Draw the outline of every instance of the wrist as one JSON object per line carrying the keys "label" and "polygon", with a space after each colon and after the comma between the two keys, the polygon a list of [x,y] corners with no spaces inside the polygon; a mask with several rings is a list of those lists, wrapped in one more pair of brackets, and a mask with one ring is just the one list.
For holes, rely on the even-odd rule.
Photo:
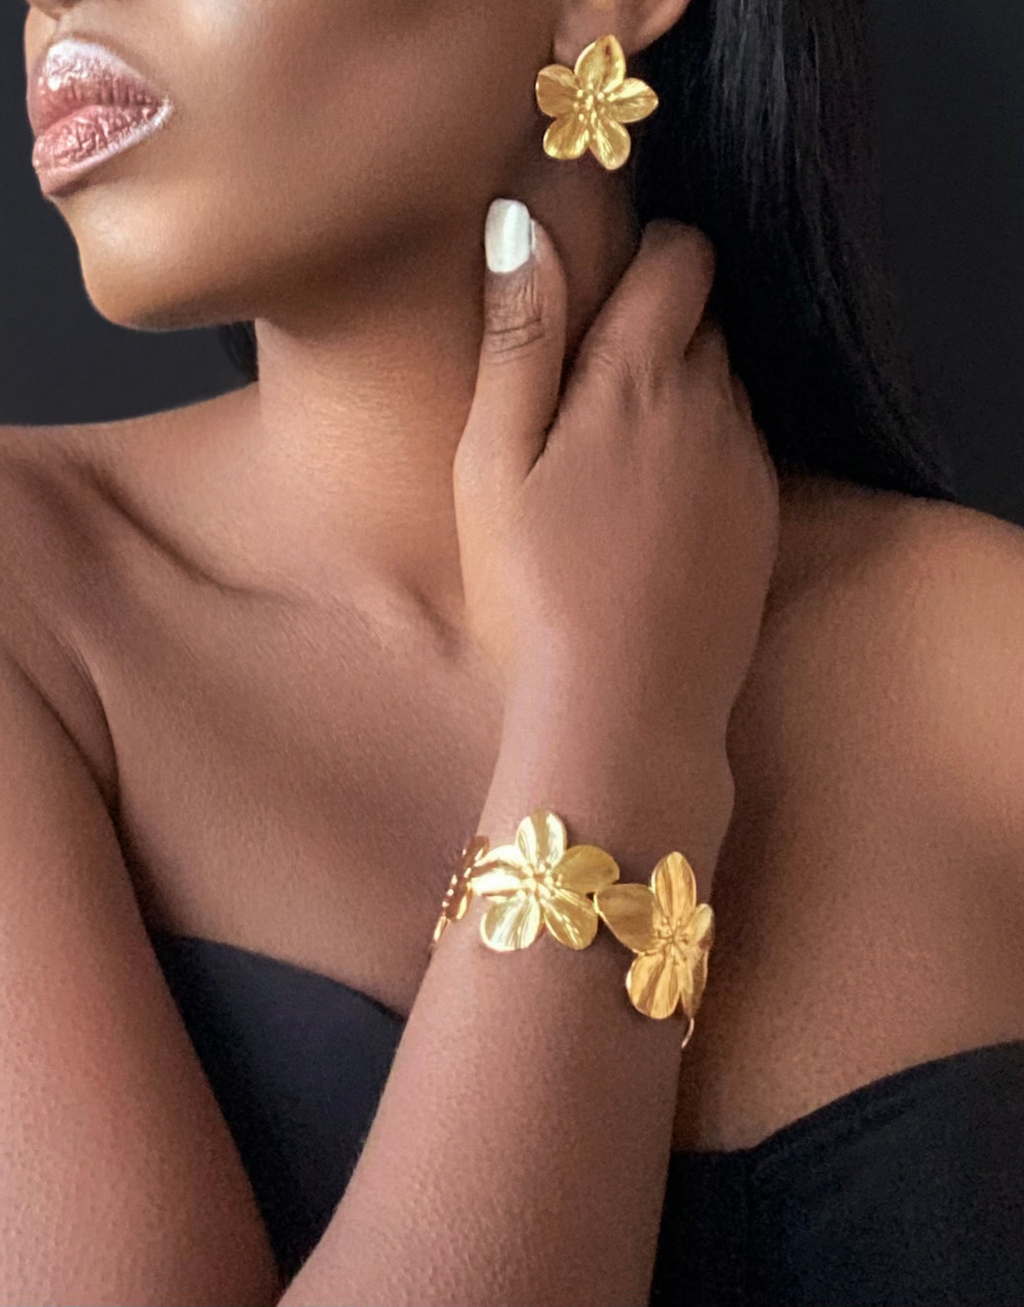
{"label": "wrist", "polygon": [[647,881],[658,859],[676,848],[690,860],[705,899],[709,892],[718,855],[733,810],[734,786],[722,737],[645,726],[629,719],[620,704],[562,693],[551,683],[535,684],[516,692],[507,712],[495,770],[478,827],[495,844],[513,841],[518,820],[540,806],[556,812],[566,822],[571,843],[594,843],[605,849],[619,862],[622,880]]}
{"label": "wrist", "polygon": [[712,759],[727,770],[726,743],[731,705],[724,706],[687,683],[678,668],[671,675],[655,676],[638,661],[636,667],[624,672],[616,661],[549,651],[518,662],[505,687],[502,729],[502,745],[528,748],[536,737],[592,738],[596,741],[613,740],[620,751],[632,745],[652,755],[661,752],[675,756],[680,750],[698,759]]}

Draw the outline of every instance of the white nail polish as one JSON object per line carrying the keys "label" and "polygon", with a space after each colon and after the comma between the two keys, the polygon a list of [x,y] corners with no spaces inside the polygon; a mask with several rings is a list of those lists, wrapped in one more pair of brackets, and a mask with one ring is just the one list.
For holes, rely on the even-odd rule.
{"label": "white nail polish", "polygon": [[485,227],[485,248],[487,264],[491,271],[497,273],[510,273],[523,266],[533,253],[535,243],[533,225],[527,206],[516,200],[497,199],[492,202],[488,210]]}

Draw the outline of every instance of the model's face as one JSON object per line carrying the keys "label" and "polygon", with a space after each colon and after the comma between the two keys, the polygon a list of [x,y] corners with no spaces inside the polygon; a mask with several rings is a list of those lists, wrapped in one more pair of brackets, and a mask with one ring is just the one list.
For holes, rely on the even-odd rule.
{"label": "model's face", "polygon": [[533,85],[537,70],[551,58],[554,0],[187,0],[138,0],[130,5],[97,0],[32,0],[24,35],[27,66],[59,35],[77,35],[108,45],[170,97],[174,112],[154,135],[95,168],[70,190],[53,196],[78,244],[87,291],[101,314],[126,325],[163,328],[260,315],[313,280],[372,265],[385,249],[397,250],[477,226],[488,200],[510,183],[527,148],[540,149]]}

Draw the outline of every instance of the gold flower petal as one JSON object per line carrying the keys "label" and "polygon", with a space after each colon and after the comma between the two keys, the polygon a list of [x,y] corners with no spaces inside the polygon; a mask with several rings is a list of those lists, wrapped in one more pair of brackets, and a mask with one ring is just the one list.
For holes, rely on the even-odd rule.
{"label": "gold flower petal", "polygon": [[622,47],[614,35],[607,35],[588,45],[581,53],[576,62],[574,72],[579,86],[585,90],[609,90],[621,84],[625,78],[626,62]]}
{"label": "gold flower petal", "polygon": [[638,954],[635,958],[627,976],[627,988],[631,1000],[636,1008],[650,1017],[661,1019],[671,1016],[678,1004],[680,993],[678,970],[664,949]]}
{"label": "gold flower petal", "polygon": [[557,118],[548,126],[543,139],[543,147],[546,154],[555,159],[568,160],[579,158],[587,148],[590,138],[590,131],[585,121],[581,121],[576,113]]}
{"label": "gold flower petal", "polygon": [[639,78],[630,77],[625,79],[621,84],[607,93],[606,102],[608,111],[618,122],[623,123],[639,121],[649,116],[658,106],[658,97],[651,87]]}
{"label": "gold flower petal", "polygon": [[464,881],[461,888],[457,892],[457,898],[454,903],[454,910],[450,909],[450,914],[453,920],[459,920],[465,915],[472,897],[472,888],[468,882]]}
{"label": "gold flower petal", "polygon": [[709,951],[714,941],[714,915],[713,910],[709,904],[703,903],[697,906],[686,928],[686,933],[692,947]]}
{"label": "gold flower petal", "polygon": [[538,870],[546,869],[554,866],[564,854],[567,842],[565,825],[556,814],[544,809],[538,809],[523,819],[517,828],[516,841],[522,858],[526,864]]}
{"label": "gold flower petal", "polygon": [[473,865],[480,856],[489,849],[489,841],[487,836],[477,834],[472,837],[462,851],[460,858],[459,871],[463,872],[469,867]]}
{"label": "gold flower petal", "polygon": [[595,114],[591,129],[589,146],[591,151],[608,170],[615,170],[623,166],[629,157],[631,146],[629,134],[615,119],[607,115]]}
{"label": "gold flower petal", "polygon": [[708,970],[708,953],[704,949],[694,952],[688,951],[683,955],[683,959],[675,965],[683,1009],[688,1017],[696,1015],[706,985]]}
{"label": "gold flower petal", "polygon": [[594,939],[598,926],[598,918],[590,900],[570,891],[554,886],[550,895],[542,900],[542,911],[545,926],[559,943],[574,949],[586,948]]}
{"label": "gold flower petal", "polygon": [[528,894],[517,894],[508,899],[495,902],[481,920],[480,927],[481,936],[485,944],[498,951],[511,951],[528,947],[538,936],[542,922],[540,907],[535,896]]}
{"label": "gold flower petal", "polygon": [[538,107],[547,115],[556,117],[573,112],[576,107],[577,92],[578,88],[576,79],[572,70],[562,65],[552,64],[542,69],[538,75],[535,88]]}
{"label": "gold flower petal", "polygon": [[514,874],[523,875],[527,874],[528,866],[524,861],[519,846],[512,843],[495,847],[477,857],[473,864],[474,872],[498,869],[508,870]]}
{"label": "gold flower petal", "polygon": [[567,850],[555,869],[558,883],[580,895],[593,893],[614,883],[619,878],[619,869],[615,861],[606,851],[592,845],[575,845]]}
{"label": "gold flower petal", "polygon": [[654,933],[656,904],[652,890],[646,885],[629,883],[612,885],[597,892],[593,901],[596,912],[608,926],[619,941],[638,954],[655,947]]}
{"label": "gold flower petal", "polygon": [[479,895],[498,895],[518,892],[522,887],[522,876],[506,868],[495,868],[478,873],[469,879],[473,892]]}
{"label": "gold flower petal", "polygon": [[693,914],[697,900],[695,875],[687,859],[680,852],[671,852],[658,862],[652,874],[651,882],[659,907],[668,921],[674,925],[687,922]]}

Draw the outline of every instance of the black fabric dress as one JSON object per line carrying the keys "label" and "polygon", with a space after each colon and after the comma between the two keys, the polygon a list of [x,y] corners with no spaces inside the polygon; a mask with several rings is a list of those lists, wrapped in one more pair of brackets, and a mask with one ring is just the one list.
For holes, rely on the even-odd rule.
{"label": "black fabric dress", "polygon": [[[1024,1307],[1024,1040],[986,1046],[919,1064],[861,1087],[780,1129],[754,1147],[733,1151],[672,1153],[650,1303],[654,1307],[780,1307],[787,1304]],[[283,1279],[290,1280],[321,1237],[343,1193],[369,1129],[405,1023],[400,1015],[334,979],[231,944],[150,931],[157,957],[251,1179]]]}

